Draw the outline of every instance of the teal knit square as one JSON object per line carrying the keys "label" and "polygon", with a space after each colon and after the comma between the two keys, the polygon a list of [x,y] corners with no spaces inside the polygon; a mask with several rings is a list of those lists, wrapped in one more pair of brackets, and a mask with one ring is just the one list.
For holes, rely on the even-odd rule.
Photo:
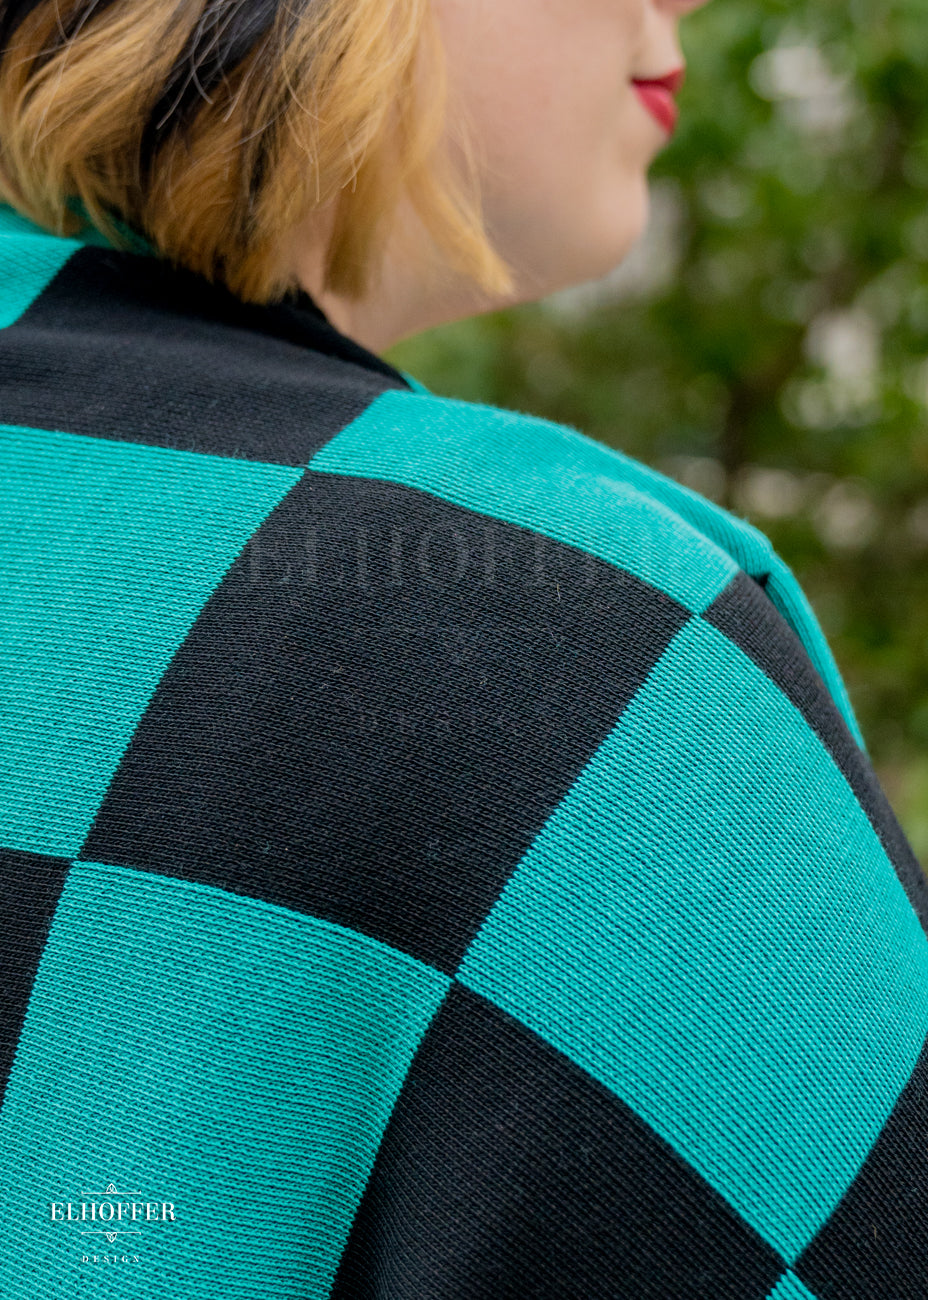
{"label": "teal knit square", "polygon": [[[36,1300],[36,1278],[55,1278],[56,1294],[138,1300],[196,1295],[235,1300],[324,1300],[331,1283],[387,1122],[416,1050],[449,985],[448,978],[401,952],[340,926],[202,885],[102,864],[78,863],[68,877],[38,971],[0,1120],[4,1172],[0,1208],[5,1229],[0,1247],[0,1292],[6,1300]],[[171,1215],[90,1219],[89,1204],[171,1204]],[[82,1263],[92,1253],[139,1253],[139,1263]],[[111,1244],[104,1228],[122,1230]]]}
{"label": "teal knit square", "polygon": [[5,846],[71,858],[79,850],[126,745],[161,676],[206,600],[253,531],[300,476],[298,469],[54,432],[0,426],[0,474],[4,487],[0,534],[0,701],[4,738],[0,754],[0,804],[4,809]]}

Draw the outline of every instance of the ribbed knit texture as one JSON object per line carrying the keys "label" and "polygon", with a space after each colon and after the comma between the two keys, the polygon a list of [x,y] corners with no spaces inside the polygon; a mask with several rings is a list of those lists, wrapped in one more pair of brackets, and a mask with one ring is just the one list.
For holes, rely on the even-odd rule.
{"label": "ribbed knit texture", "polygon": [[142,252],[53,237],[0,208],[0,1223],[0,1297],[18,1300],[923,1300],[928,1291],[928,899],[925,878],[877,783],[835,661],[793,576],[759,532],[670,480],[571,429],[507,411],[439,398],[335,331],[306,295],[260,309]]}

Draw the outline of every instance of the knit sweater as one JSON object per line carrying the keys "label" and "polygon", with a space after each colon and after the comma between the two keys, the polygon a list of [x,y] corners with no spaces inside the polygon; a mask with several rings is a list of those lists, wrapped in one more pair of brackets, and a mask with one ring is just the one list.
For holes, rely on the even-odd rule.
{"label": "knit sweater", "polygon": [[509,411],[439,397],[335,330],[306,294],[259,308],[149,254],[49,234],[0,209],[0,709],[0,1294],[7,1300],[618,1300],[901,1300],[928,1296],[928,893],[923,875],[877,783],[834,661],[797,582],[760,532],[654,471],[570,428]]}

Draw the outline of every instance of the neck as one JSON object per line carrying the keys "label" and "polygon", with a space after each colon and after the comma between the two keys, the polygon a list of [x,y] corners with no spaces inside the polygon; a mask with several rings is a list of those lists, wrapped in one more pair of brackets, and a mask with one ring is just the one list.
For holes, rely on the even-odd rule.
{"label": "neck", "polygon": [[[304,226],[293,233],[291,262],[300,286],[312,297],[336,329],[378,356],[403,340],[428,329],[498,309],[518,300],[515,296],[511,300],[492,299],[463,277],[455,275],[439,263],[426,233],[420,224],[415,237],[388,241],[380,271],[362,297],[351,298],[325,288],[325,252],[327,237],[320,238],[320,224],[317,216],[311,230]],[[331,216],[324,223],[323,236],[329,235]]]}

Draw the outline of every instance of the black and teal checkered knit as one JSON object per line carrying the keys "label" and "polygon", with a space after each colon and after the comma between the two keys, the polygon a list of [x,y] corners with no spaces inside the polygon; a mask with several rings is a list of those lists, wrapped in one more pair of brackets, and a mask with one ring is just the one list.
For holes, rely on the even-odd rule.
{"label": "black and teal checkered knit", "polygon": [[[304,294],[278,306],[254,307],[150,255],[46,235],[5,208],[0,225],[0,603],[0,843],[0,1294],[7,1300],[376,1300],[902,1300],[928,1297],[928,895],[924,877],[878,786],[830,652],[795,580],[759,532],[662,476],[571,429],[499,409],[439,398],[335,331]],[[51,1207],[107,1204],[112,1220],[52,1217]],[[173,1204],[175,1219],[131,1219],[132,1202]]]}

